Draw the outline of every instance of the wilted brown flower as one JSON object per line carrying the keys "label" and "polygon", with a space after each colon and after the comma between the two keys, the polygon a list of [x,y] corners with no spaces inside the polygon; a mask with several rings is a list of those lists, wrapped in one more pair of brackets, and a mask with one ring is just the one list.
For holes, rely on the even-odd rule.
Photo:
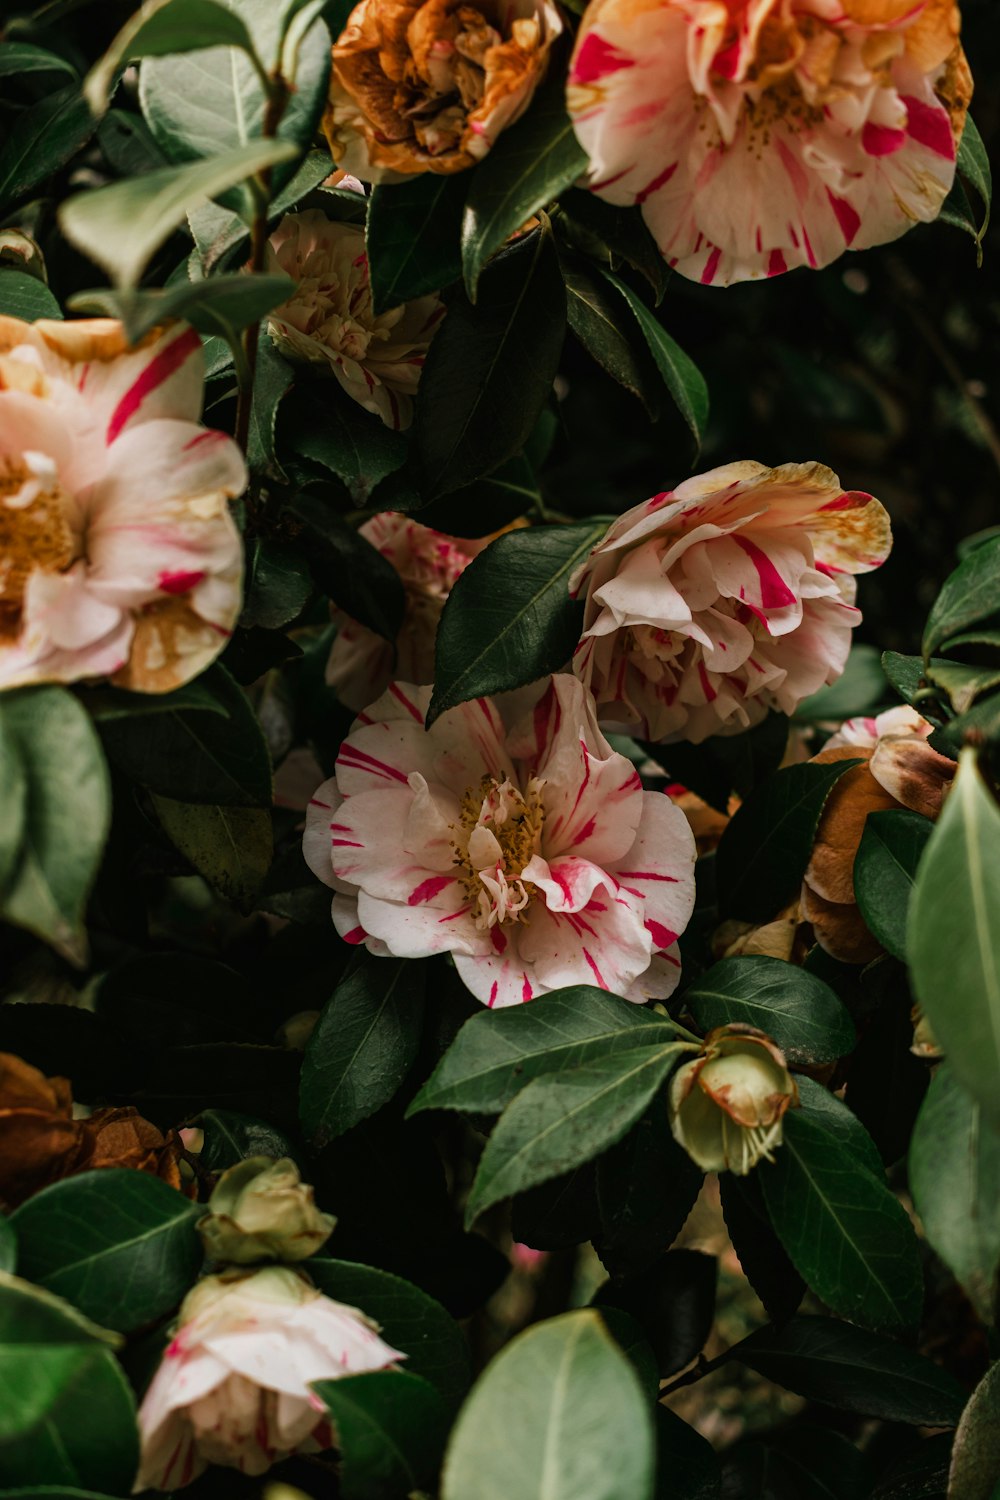
{"label": "wilted brown flower", "polygon": [[500,133],[523,114],[546,70],[551,46],[564,27],[552,0],[516,0],[502,7],[491,0],[360,0],[334,46],[329,101],[323,124],[336,163],[345,171],[367,182],[395,181],[422,172],[450,173],[468,168],[486,155]]}
{"label": "wilted brown flower", "polygon": [[88,1170],[106,1167],[129,1168],[155,1175],[174,1189],[182,1190],[180,1167],[181,1141],[173,1129],[164,1134],[133,1107],[108,1107],[97,1110],[87,1119],[80,1121],[85,1148],[85,1158],[74,1170]]}

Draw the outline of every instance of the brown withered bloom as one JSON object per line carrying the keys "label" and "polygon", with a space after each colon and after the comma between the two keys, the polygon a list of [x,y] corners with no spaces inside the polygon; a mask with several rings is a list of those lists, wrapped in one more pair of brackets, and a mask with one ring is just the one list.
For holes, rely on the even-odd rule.
{"label": "brown withered bloom", "polygon": [[131,1106],[99,1108],[88,1119],[80,1121],[86,1146],[85,1160],[75,1170],[88,1170],[106,1167],[129,1168],[154,1175],[174,1189],[182,1190],[180,1167],[181,1143],[175,1131],[162,1132]]}
{"label": "brown withered bloom", "polygon": [[814,764],[861,758],[864,763],[845,772],[833,787],[822,814],[801,890],[801,914],[812,924],[818,944],[834,958],[851,963],[869,962],[883,951],[868,930],[857,907],[854,894],[854,864],[869,812],[905,808],[934,820],[937,816],[954,774],[955,763],[933,750],[926,740],[934,729],[912,708],[899,706],[873,718],[860,718],[847,721],[815,758]]}
{"label": "brown withered bloom", "polygon": [[522,116],[545,73],[552,44],[564,27],[552,0],[515,0],[502,6],[494,0],[360,0],[334,46],[329,102],[322,124],[338,167],[366,182],[397,181],[421,172],[451,173],[468,168],[486,155],[500,133]]}

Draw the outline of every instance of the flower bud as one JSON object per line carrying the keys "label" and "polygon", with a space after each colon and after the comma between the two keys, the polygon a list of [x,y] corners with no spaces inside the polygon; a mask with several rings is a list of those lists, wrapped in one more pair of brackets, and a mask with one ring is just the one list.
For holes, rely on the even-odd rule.
{"label": "flower bud", "polygon": [[789,1106],[798,1104],[798,1092],[781,1051],[765,1034],[750,1027],[735,1024],[711,1031],[704,1040],[701,1055],[679,1068],[673,1078],[670,1091],[671,1126],[675,1138],[699,1167],[706,1171],[728,1170],[743,1176],[763,1157],[773,1161],[772,1151],[782,1140],[782,1117]]}
{"label": "flower bud", "polygon": [[264,1156],[251,1157],[222,1173],[208,1203],[209,1213],[197,1223],[207,1255],[214,1260],[243,1266],[270,1259],[293,1262],[303,1260],[321,1248],[334,1228],[335,1219],[317,1209],[312,1187],[301,1182],[298,1169],[289,1158],[277,1160]]}
{"label": "flower bud", "polygon": [[931,1061],[942,1059],[943,1053],[924,1012],[916,1004],[911,1010],[911,1021],[913,1025],[913,1038],[910,1050],[915,1056]]}

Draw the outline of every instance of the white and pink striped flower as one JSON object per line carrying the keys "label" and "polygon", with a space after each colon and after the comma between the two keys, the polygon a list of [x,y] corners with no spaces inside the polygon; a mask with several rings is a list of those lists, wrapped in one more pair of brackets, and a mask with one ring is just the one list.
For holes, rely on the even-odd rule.
{"label": "white and pink striped flower", "polygon": [[269,315],[268,330],[276,345],[288,358],[334,376],[343,390],[364,409],[378,415],[386,426],[399,430],[412,422],[413,401],[429,344],[446,311],[436,293],[376,314],[373,307],[364,231],[355,225],[330,220],[319,209],[285,215],[269,239],[268,269],[286,272],[297,284],[289,299]]}
{"label": "white and pink striped flower", "polygon": [[958,40],[959,16],[956,0],[644,0],[592,0],[581,24],[570,69],[568,101],[576,132],[590,159],[590,188],[614,204],[639,205],[665,259],[685,277],[716,285],[776,274],[798,266],[823,267],[849,249],[864,249],[896,238],[916,223],[935,219],[954,180],[956,153],[971,92],[971,78]]}
{"label": "white and pink striped flower", "polygon": [[109,320],[28,323],[0,317],[0,688],[110,676],[118,685],[144,692],[166,692],[200,673],[225,647],[240,608],[243,549],[227,503],[245,488],[243,455],[229,436],[199,426],[203,387],[203,364],[198,334],[178,323],[155,331],[130,350],[119,323]]}
{"label": "white and pink striped flower", "polygon": [[593,984],[634,1001],[668,996],[680,978],[676,940],[690,917],[694,896],[694,842],[686,819],[665,795],[645,792],[630,761],[612,750],[597,726],[590,694],[570,675],[558,675],[537,686],[534,702],[507,727],[497,703],[485,697],[453,708],[424,729],[430,689],[397,683],[357,720],[340,751],[335,776],[318,789],[308,811],[303,853],[314,872],[334,889],[333,920],[342,937],[382,955],[413,958],[449,951],[467,988],[488,1006],[510,1006],[572,984]]}
{"label": "white and pink striped flower", "polygon": [[889,518],[881,503],[866,493],[842,490],[836,474],[816,463],[786,465],[772,470],[749,461],[724,466],[684,481],[676,490],[660,494],[620,516],[571,580],[571,591],[585,598],[584,630],[572,666],[594,694],[602,721],[626,726],[645,739],[702,741],[712,734],[733,734],[762,720],[770,707],[790,714],[805,697],[840,676],[861,611],[855,607],[855,574],[873,570],[885,560],[891,544]]}

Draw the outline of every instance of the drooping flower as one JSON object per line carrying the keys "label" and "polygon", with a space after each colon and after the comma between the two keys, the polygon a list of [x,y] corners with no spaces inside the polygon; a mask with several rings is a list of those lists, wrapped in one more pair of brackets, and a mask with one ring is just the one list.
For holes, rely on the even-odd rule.
{"label": "drooping flower", "polygon": [[590,159],[590,186],[616,205],[639,205],[665,259],[683,275],[713,285],[778,274],[798,266],[823,267],[849,249],[862,249],[894,239],[916,223],[935,219],[954,181],[956,153],[971,92],[971,78],[958,40],[959,14],[956,0],[727,0],[592,0],[581,24],[570,69],[568,101],[577,134]]}
{"label": "drooping flower", "polygon": [[501,132],[522,116],[547,69],[551,46],[564,27],[552,0],[514,0],[503,8],[485,0],[360,0],[334,47],[329,101],[323,124],[334,158],[341,168],[366,182],[399,181],[421,172],[450,173],[470,167],[487,154]]}
{"label": "drooping flower", "polygon": [[728,1171],[745,1176],[762,1157],[773,1161],[773,1151],[782,1141],[784,1113],[798,1102],[798,1091],[779,1048],[763,1033],[748,1026],[734,1024],[711,1031],[705,1038],[701,1055],[677,1069],[670,1083],[671,1128],[677,1141],[703,1171]]}
{"label": "drooping flower", "polygon": [[436,293],[376,314],[373,307],[364,231],[355,225],[330,220],[320,209],[285,215],[269,239],[268,268],[288,274],[298,284],[289,299],[269,314],[268,331],[281,352],[294,361],[306,363],[334,376],[344,391],[368,411],[378,415],[385,425],[398,430],[411,425],[413,402],[429,343],[446,310]]}
{"label": "drooping flower", "polygon": [[734,463],[684,481],[675,491],[660,494],[620,516],[571,580],[571,591],[585,598],[584,630],[572,667],[594,693],[602,722],[621,722],[647,739],[701,741],[710,735],[735,733],[762,720],[770,707],[790,714],[805,697],[841,675],[860,611],[854,607],[855,574],[876,569],[887,557],[892,539],[887,512],[870,494],[842,489],[836,475],[818,463],[786,465],[772,470],[753,462]]}
{"label": "drooping flower", "polygon": [[876,716],[849,720],[830,738],[813,763],[824,764],[859,758],[864,762],[844,772],[833,787],[823,809],[801,891],[801,915],[812,924],[816,940],[824,950],[843,962],[867,962],[882,952],[881,946],[868,930],[857,907],[854,890],[854,864],[869,812],[907,809],[933,820],[937,817],[954,775],[956,763],[935,751],[927,741],[934,727],[913,708],[901,705]]}
{"label": "drooping flower", "polygon": [[334,1229],[335,1219],[316,1208],[313,1188],[301,1181],[298,1168],[291,1160],[252,1155],[222,1173],[209,1200],[207,1213],[196,1225],[209,1258],[239,1266],[275,1259],[288,1262],[300,1262],[320,1250]]}
{"label": "drooping flower", "polygon": [[110,676],[119,686],[143,692],[167,692],[200,673],[224,648],[241,606],[242,549],[227,502],[240,494],[247,480],[243,458],[232,439],[198,425],[203,387],[201,344],[195,332],[178,323],[153,332],[129,350],[120,324],[111,320],[21,322],[4,316],[0,321],[0,688]]}
{"label": "drooping flower", "polygon": [[385,512],[372,517],[359,531],[397,570],[405,590],[406,608],[402,626],[394,645],[338,609],[333,616],[340,626],[327,664],[326,679],[346,706],[358,711],[382,695],[393,677],[422,686],[433,680],[436,629],[450,590],[481,544],[462,542],[422,525],[399,513]]}
{"label": "drooping flower", "polygon": [[308,811],[303,853],[314,872],[335,890],[333,920],[342,937],[382,955],[417,957],[448,951],[469,991],[489,1006],[513,1005],[566,985],[593,984],[635,1001],[669,996],[680,977],[676,941],[693,909],[694,840],[683,814],[663,794],[644,792],[632,763],[612,750],[597,726],[591,700],[576,678],[557,674],[536,690],[536,701],[507,728],[497,703],[486,697],[453,708],[424,729],[430,689],[396,683],[360,717],[340,749],[335,776],[318,789]]}
{"label": "drooping flower", "polygon": [[325,1409],[309,1383],[387,1368],[406,1356],[388,1346],[361,1311],[326,1298],[299,1273],[281,1265],[250,1272],[231,1272],[204,1278],[188,1294],[179,1312],[179,1327],[147,1391],[138,1414],[142,1446],[136,1489],[174,1490],[190,1483],[212,1462],[255,1476],[295,1452],[317,1452],[332,1446],[333,1434]]}

